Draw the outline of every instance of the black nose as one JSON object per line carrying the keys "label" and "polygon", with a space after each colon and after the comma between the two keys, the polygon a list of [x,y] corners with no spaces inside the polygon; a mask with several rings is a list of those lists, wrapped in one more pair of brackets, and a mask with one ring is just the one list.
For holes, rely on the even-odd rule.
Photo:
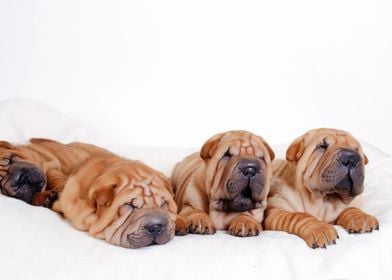
{"label": "black nose", "polygon": [[163,224],[154,224],[150,225],[146,225],[145,228],[147,230],[148,234],[155,236],[159,235],[160,234],[161,234],[164,229],[165,225]]}
{"label": "black nose", "polygon": [[242,170],[242,173],[246,176],[253,177],[255,176],[257,172],[255,167],[253,166],[249,166]]}
{"label": "black nose", "polygon": [[23,185],[28,184],[31,182],[31,177],[29,173],[30,172],[24,171],[23,172],[19,177],[18,182],[19,185]]}
{"label": "black nose", "polygon": [[261,167],[259,162],[254,160],[250,160],[246,159],[247,160],[242,160],[238,165],[239,170],[241,171],[244,176],[249,177],[254,177],[260,171]]}
{"label": "black nose", "polygon": [[356,166],[361,160],[361,159],[358,153],[354,151],[344,149],[346,150],[342,150],[339,154],[339,160],[342,164],[343,165],[349,168],[352,168]]}

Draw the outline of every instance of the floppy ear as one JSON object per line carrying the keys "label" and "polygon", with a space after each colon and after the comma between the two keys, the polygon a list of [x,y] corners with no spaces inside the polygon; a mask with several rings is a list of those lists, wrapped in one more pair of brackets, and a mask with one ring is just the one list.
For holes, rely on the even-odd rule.
{"label": "floppy ear", "polygon": [[222,133],[215,135],[208,139],[202,147],[200,154],[201,158],[205,160],[211,158],[212,156],[215,152],[217,148],[218,144],[221,139],[226,133]]}
{"label": "floppy ear", "polygon": [[275,154],[274,152],[267,142],[263,141],[264,144],[269,154],[271,161],[275,158]]}
{"label": "floppy ear", "polygon": [[2,148],[9,149],[13,149],[14,147],[13,145],[6,141],[0,141],[0,147]]}
{"label": "floppy ear", "polygon": [[293,141],[290,145],[286,152],[286,159],[291,162],[296,161],[301,157],[304,151],[304,138],[301,136]]}

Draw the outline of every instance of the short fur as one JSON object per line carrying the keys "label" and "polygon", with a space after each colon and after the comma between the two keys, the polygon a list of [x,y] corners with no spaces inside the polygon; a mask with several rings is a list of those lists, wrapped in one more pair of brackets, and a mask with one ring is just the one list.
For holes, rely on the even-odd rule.
{"label": "short fur", "polygon": [[[334,129],[315,129],[296,139],[289,147],[286,154],[286,160],[275,160],[274,165],[274,177],[269,196],[264,225],[265,229],[285,231],[300,236],[311,248],[324,247],[335,243],[338,236],[336,230],[331,224],[341,225],[351,233],[371,232],[372,230],[377,229],[379,224],[376,218],[367,214],[354,206],[359,206],[359,197],[363,190],[363,184],[364,166],[368,161],[359,143],[347,132]],[[359,160],[356,164],[342,161],[342,153],[350,153],[351,157]],[[353,165],[350,170],[346,167],[349,163]]]}
{"label": "short fur", "polygon": [[112,244],[130,248],[136,248],[156,243],[161,244],[173,239],[177,208],[174,201],[170,182],[162,173],[158,172],[138,161],[127,160],[96,146],[82,143],[73,143],[65,145],[55,141],[44,139],[32,139],[29,145],[12,145],[7,142],[0,142],[0,153],[2,161],[0,172],[2,178],[1,187],[9,176],[9,170],[14,165],[21,165],[25,169],[37,169],[45,175],[46,179],[42,188],[32,199],[32,204],[46,206],[62,214],[79,230],[87,231],[93,236],[107,241]]}
{"label": "short fur", "polygon": [[[200,152],[190,155],[177,164],[172,174],[172,183],[175,190],[175,197],[179,211],[179,217],[176,223],[176,233],[180,236],[189,232],[203,234],[213,234],[216,229],[221,230],[228,229],[232,235],[241,236],[255,236],[262,230],[261,224],[272,177],[272,169],[271,162],[274,157],[274,153],[267,143],[260,137],[245,131],[230,131],[212,136],[203,146]],[[247,167],[247,163],[261,169],[250,179],[241,173],[241,165]]]}

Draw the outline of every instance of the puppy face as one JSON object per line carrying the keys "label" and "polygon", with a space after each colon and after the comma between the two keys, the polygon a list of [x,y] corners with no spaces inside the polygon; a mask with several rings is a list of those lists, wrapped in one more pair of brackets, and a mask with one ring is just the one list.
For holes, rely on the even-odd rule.
{"label": "puppy face", "polygon": [[274,153],[267,143],[260,137],[245,131],[232,131],[216,135],[209,139],[203,146],[201,152],[201,156],[205,161],[207,169],[207,186],[212,204],[215,210],[229,212],[240,212],[263,207],[270,187],[269,183],[272,175],[271,166],[271,162],[274,157]]}
{"label": "puppy face", "polygon": [[174,237],[177,208],[173,198],[169,181],[163,175],[144,166],[138,166],[138,170],[134,170],[134,167],[114,171],[115,177],[110,174],[106,174],[91,188],[90,193],[96,202],[97,214],[102,220],[102,222],[108,224],[104,231],[104,236],[107,241],[112,244],[128,248],[137,248],[154,244],[163,244],[168,242]]}
{"label": "puppy face", "polygon": [[8,142],[0,141],[0,190],[5,195],[19,199],[31,204],[34,196],[44,188],[46,181],[43,171],[38,166],[34,158],[34,155],[28,151],[15,147]]}
{"label": "puppy face", "polygon": [[348,133],[340,130],[323,128],[312,130],[295,140],[288,149],[286,155],[287,160],[297,164],[296,175],[297,185],[302,185],[312,192],[316,195],[328,196],[337,198],[341,200],[345,203],[349,203],[356,196],[363,192],[364,172],[364,166],[368,161],[358,141]]}

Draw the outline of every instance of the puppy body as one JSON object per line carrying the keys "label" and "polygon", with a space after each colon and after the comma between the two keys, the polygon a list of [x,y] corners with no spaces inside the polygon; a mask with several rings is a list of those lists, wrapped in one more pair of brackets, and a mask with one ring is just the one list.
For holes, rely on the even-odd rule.
{"label": "puppy body", "polygon": [[[260,137],[244,131],[232,131],[212,136],[203,146],[200,153],[195,153],[187,157],[176,166],[172,175],[172,181],[175,192],[175,197],[179,211],[179,218],[176,225],[176,234],[185,234],[189,231],[193,233],[208,234],[214,233],[216,229],[221,230],[228,229],[231,234],[239,236],[250,236],[257,235],[261,229],[261,222],[263,218],[270,181],[272,174],[271,161],[274,155],[267,143]],[[246,173],[249,167],[251,174]]]}
{"label": "puppy body", "polygon": [[171,240],[174,235],[174,225],[177,209],[174,200],[170,182],[162,173],[158,172],[138,161],[127,160],[93,145],[82,143],[63,144],[55,141],[44,139],[32,139],[29,145],[12,145],[7,142],[0,142],[0,161],[1,191],[6,195],[21,199],[31,204],[48,207],[62,214],[78,229],[89,232],[93,236],[107,241],[112,244],[130,248],[137,248],[152,244],[162,244]]}
{"label": "puppy body", "polygon": [[158,172],[138,161],[127,160],[110,153],[100,153],[89,158],[76,168],[67,181],[59,199],[53,204],[53,209],[63,214],[65,218],[69,219],[76,228],[85,231],[97,238],[104,239],[114,245],[130,248],[137,248],[155,243],[162,244],[171,240],[174,235],[174,225],[177,208],[174,201],[170,183],[162,173]]}
{"label": "puppy body", "polygon": [[303,238],[310,247],[314,248],[334,244],[337,237],[337,232],[331,224],[341,225],[351,233],[369,232],[378,228],[378,220],[359,209],[361,199],[360,195],[363,191],[364,166],[368,161],[359,144],[351,135],[344,131],[332,129],[317,129],[310,131],[293,142],[288,149],[286,155],[286,160],[275,160],[274,165],[274,177],[269,196],[264,225],[266,229],[281,230],[298,235]]}
{"label": "puppy body", "polygon": [[[92,155],[106,151],[96,146],[77,142],[65,145],[56,141],[45,139],[31,139],[29,144],[25,145],[13,145],[5,141],[1,141],[0,146],[0,161],[1,191],[6,195],[18,198],[34,205],[40,206],[51,207],[54,200],[57,199],[57,193],[63,189],[66,179],[76,166]],[[24,178],[23,182],[19,182],[22,176]]]}
{"label": "puppy body", "polygon": [[310,214],[319,220],[328,223],[334,223],[341,212],[350,207],[360,207],[361,203],[361,196],[356,197],[354,200],[347,204],[342,202],[342,200],[336,197],[330,196],[325,196],[319,193],[314,193],[307,191],[305,191],[296,184],[294,179],[296,176],[296,168],[295,164],[282,160],[278,159],[273,162],[273,170],[274,178],[272,182],[268,202],[268,208],[280,208],[287,211],[296,212],[305,212]]}

